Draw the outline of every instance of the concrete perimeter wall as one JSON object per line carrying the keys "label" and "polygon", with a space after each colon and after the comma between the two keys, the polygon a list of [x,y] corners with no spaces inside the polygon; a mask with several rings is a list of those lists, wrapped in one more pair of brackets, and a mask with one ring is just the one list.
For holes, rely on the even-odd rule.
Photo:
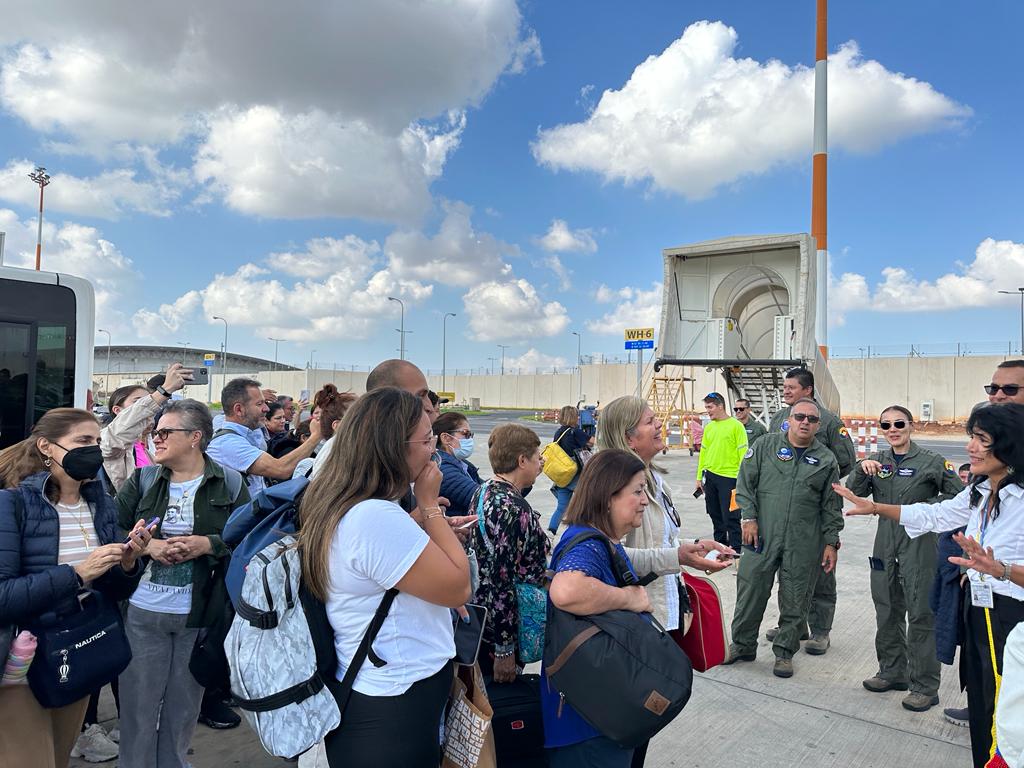
{"label": "concrete perimeter wall", "polygon": [[[907,406],[919,418],[922,402],[934,401],[934,421],[965,421],[973,406],[987,397],[981,387],[991,381],[992,371],[1006,356],[970,357],[912,357],[841,359],[830,361],[830,370],[841,395],[842,415],[847,418],[876,417],[883,408],[896,403]],[[584,399],[586,403],[606,403],[623,394],[636,394],[636,367],[628,364],[582,365],[582,383],[578,373],[501,375],[472,375],[447,376],[446,389],[455,393],[457,403],[464,406],[477,397],[482,407],[540,410],[556,408]],[[364,393],[367,373],[328,369],[285,372],[254,372],[250,375],[276,391],[297,396],[304,390],[314,393],[325,383],[332,381],[342,390]],[[696,381],[686,383],[685,405],[700,410],[703,394],[725,387],[718,373],[687,367],[682,372]],[[207,387],[187,387],[186,396],[207,401]],[[224,378],[219,374],[212,375],[212,400],[217,402]],[[644,376],[643,395],[648,395],[653,370],[648,366]],[[428,383],[436,390],[443,390],[441,376],[431,376]],[[131,377],[121,377],[114,385],[133,383]]]}

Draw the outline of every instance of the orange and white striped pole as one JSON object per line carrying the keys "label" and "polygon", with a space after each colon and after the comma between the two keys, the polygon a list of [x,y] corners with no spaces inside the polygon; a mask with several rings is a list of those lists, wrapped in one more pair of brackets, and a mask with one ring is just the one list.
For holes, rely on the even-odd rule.
{"label": "orange and white striped pole", "polygon": [[828,360],[828,261],[827,238],[827,0],[817,0],[815,79],[813,138],[811,233],[816,245],[817,308],[815,330],[816,339],[823,357]]}

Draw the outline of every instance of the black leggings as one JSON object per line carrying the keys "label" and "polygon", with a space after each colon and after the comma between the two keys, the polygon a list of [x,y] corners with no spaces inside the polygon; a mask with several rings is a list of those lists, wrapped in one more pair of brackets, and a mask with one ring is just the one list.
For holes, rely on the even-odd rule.
{"label": "black leggings", "polygon": [[440,725],[453,680],[453,665],[450,660],[435,675],[415,683],[403,694],[396,696],[375,697],[353,692],[342,714],[340,726],[325,738],[328,763],[333,768],[437,768],[440,761]]}
{"label": "black leggings", "polygon": [[[82,727],[84,732],[89,726],[98,722],[98,706],[102,688],[94,691],[90,697]],[[111,690],[114,698],[116,710],[119,717],[120,713],[119,693],[118,678],[115,677],[110,683]]]}

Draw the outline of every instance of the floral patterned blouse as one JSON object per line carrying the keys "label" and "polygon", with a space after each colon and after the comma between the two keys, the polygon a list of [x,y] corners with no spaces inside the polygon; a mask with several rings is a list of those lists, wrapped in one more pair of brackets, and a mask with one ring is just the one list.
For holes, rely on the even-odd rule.
{"label": "floral patterned blouse", "polygon": [[479,496],[484,493],[483,518],[491,548],[485,545],[478,524],[473,542],[478,559],[480,582],[474,600],[488,609],[488,620],[484,630],[484,641],[493,644],[500,653],[516,649],[518,625],[518,604],[515,584],[522,582],[544,586],[550,545],[538,515],[514,486],[496,477],[485,482],[474,495],[469,512],[474,514],[479,508]]}

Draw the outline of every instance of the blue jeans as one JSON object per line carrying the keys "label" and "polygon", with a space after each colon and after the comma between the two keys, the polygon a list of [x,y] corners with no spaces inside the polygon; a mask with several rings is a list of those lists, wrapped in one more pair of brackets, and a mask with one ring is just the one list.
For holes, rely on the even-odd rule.
{"label": "blue jeans", "polygon": [[548,525],[549,530],[557,532],[559,526],[563,515],[572,497],[579,475],[579,471],[567,487],[561,488],[554,486],[551,489],[557,500],[556,508]]}

